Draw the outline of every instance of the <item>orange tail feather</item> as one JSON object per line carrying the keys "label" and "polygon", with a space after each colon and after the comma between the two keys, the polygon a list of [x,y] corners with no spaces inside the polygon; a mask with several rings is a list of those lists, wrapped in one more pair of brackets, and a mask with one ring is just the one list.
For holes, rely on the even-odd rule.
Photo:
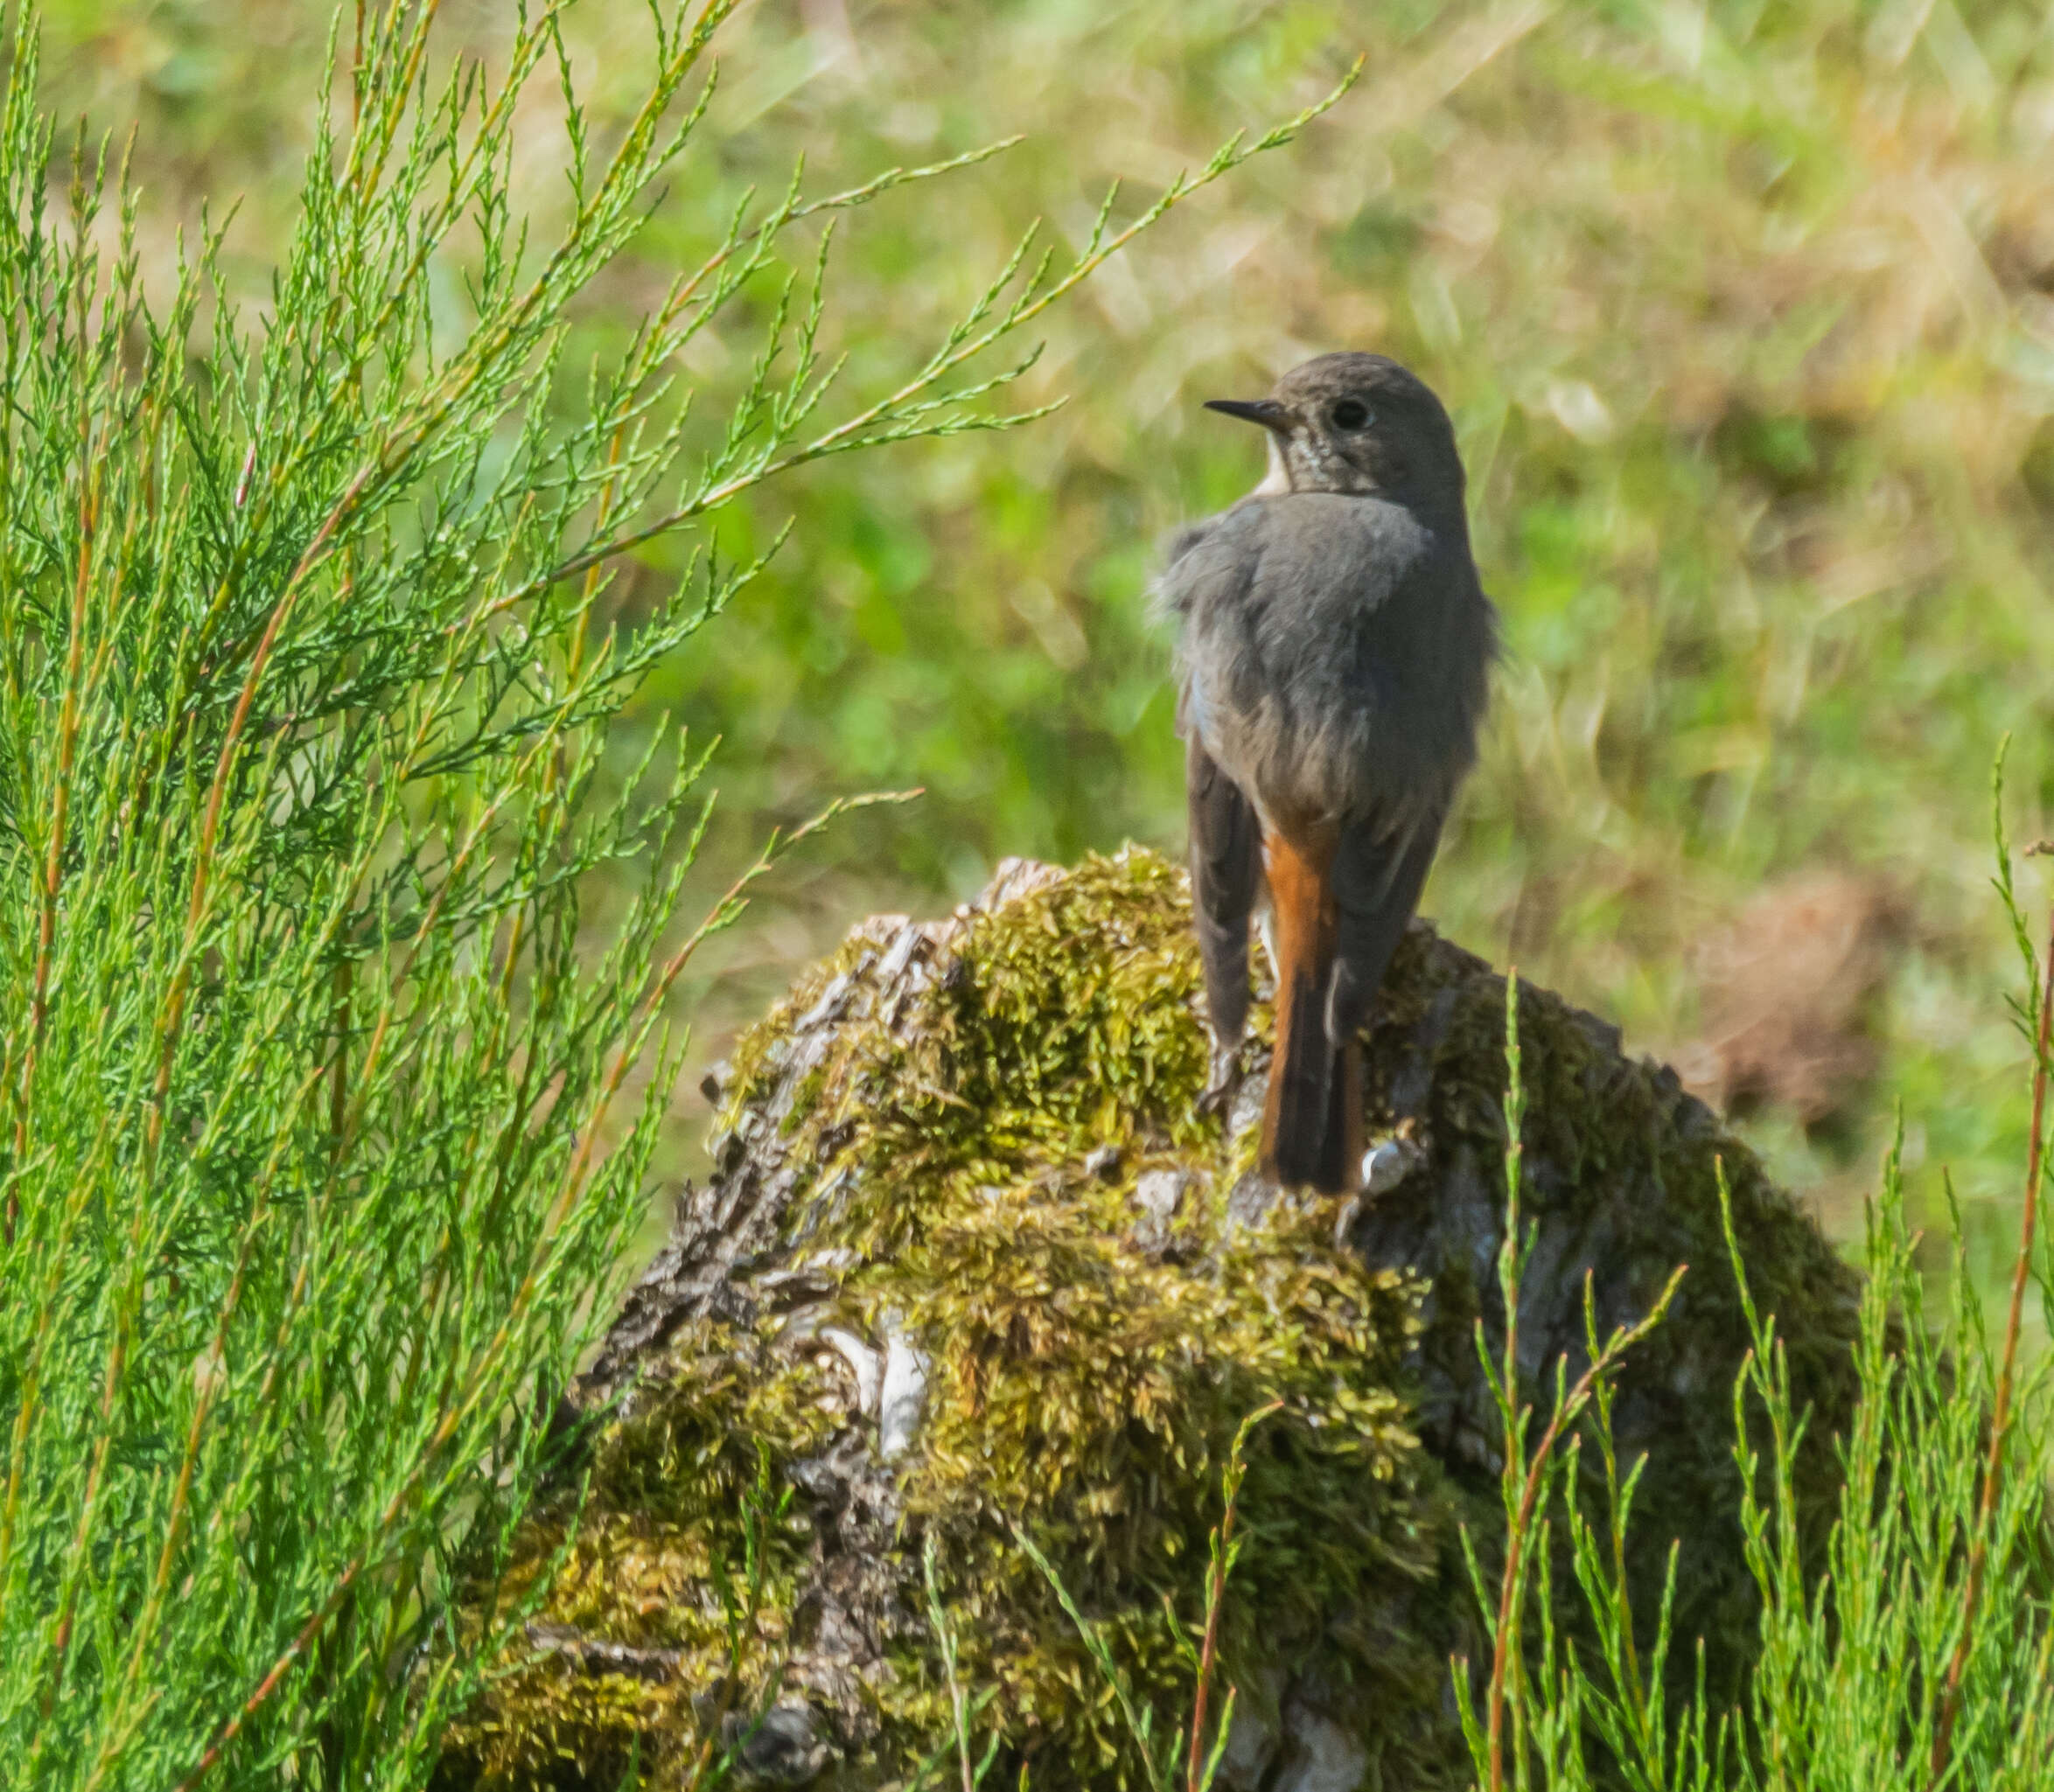
{"label": "orange tail feather", "polygon": [[1325,1034],[1325,1009],[1334,958],[1336,915],[1328,882],[1334,847],[1331,839],[1298,845],[1272,833],[1262,842],[1274,920],[1277,978],[1275,1039],[1261,1132],[1261,1162],[1266,1172],[1286,1186],[1310,1186],[1324,1193],[1352,1193],[1359,1181],[1362,1124],[1359,1049],[1353,1040],[1338,1047]]}

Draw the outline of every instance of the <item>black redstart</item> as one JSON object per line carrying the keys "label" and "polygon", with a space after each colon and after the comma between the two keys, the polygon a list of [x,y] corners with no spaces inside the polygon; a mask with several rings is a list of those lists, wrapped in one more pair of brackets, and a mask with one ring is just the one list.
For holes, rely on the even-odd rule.
{"label": "black redstart", "polygon": [[1178,620],[1179,732],[1185,738],[1194,909],[1216,1044],[1224,1052],[1239,1044],[1248,1006],[1247,931],[1259,899],[1276,980],[1276,1042],[1262,1125],[1262,1164],[1280,1182],[1342,1193],[1358,1187],[1362,1143],[1359,1034],[1421,892],[1453,793],[1474,759],[1497,624],[1472,561],[1464,507],[1464,475],[1449,416],[1432,391],[1404,367],[1380,355],[1328,353],[1291,370],[1264,401],[1212,401],[1209,407],[1268,429],[1269,474],[1248,498],[1174,538],[1159,587],[1159,602]]}

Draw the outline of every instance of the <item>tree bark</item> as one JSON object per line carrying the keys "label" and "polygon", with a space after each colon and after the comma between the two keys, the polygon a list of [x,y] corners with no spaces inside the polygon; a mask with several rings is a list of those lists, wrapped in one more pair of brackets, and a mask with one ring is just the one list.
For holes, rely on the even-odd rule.
{"label": "tree bark", "polygon": [[[948,1738],[950,1702],[922,1565],[928,1546],[978,1733],[1044,1786],[1138,1782],[1116,1700],[1020,1538],[1044,1551],[1159,1727],[1178,1722],[1192,1689],[1174,1639],[1202,1623],[1202,1578],[1228,1440],[1248,1411],[1282,1401],[1253,1437],[1239,1520],[1251,1543],[1221,1611],[1225,1670],[1240,1694],[1223,1778],[1236,1789],[1465,1784],[1448,1658],[1489,1664],[1459,1546],[1466,1525],[1487,1565],[1499,1545],[1500,1426],[1477,1354],[1502,1342],[1504,980],[1417,922],[1391,968],[1363,1054],[1372,1147],[1368,1192],[1344,1204],[1279,1192],[1252,1166],[1267,1061],[1267,987],[1235,1078],[1209,1112],[1198,981],[1180,872],[1136,851],[1072,872],[1011,861],[977,901],[936,924],[875,917],[747,1038],[710,1090],[720,1107],[712,1181],[680,1196],[673,1238],[633,1289],[569,1404],[590,1431],[578,1460],[592,1489],[580,1525],[570,1486],[524,1532],[507,1589],[549,1585],[529,1663],[492,1693],[444,1761],[445,1780],[612,1786],[630,1759],[684,1776],[727,1751],[756,1783],[886,1786]],[[1721,1220],[1720,1165],[1755,1301],[1776,1316],[1799,1403],[1812,1408],[1806,1521],[1830,1502],[1832,1437],[1852,1406],[1859,1284],[1811,1224],[1666,1068],[1624,1056],[1617,1030],[1540,989],[1521,989],[1525,1218],[1537,1228],[1520,1302],[1521,1390],[1546,1412],[1558,1363],[1583,1367],[1587,1283],[1600,1335],[1645,1314],[1678,1265],[1689,1266],[1674,1307],[1624,1369],[1614,1415],[1622,1471],[1645,1454],[1629,1567],[1649,1628],[1672,1543],[1679,1551],[1673,1660],[1687,1684],[1701,1636],[1714,1696],[1735,1690],[1754,1642],[1755,1593],[1743,1557],[1731,1388],[1750,1342]]]}

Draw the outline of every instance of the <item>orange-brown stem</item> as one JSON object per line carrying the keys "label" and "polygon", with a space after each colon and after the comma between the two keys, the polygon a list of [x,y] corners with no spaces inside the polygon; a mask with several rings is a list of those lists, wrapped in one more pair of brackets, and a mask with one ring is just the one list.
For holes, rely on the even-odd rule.
{"label": "orange-brown stem", "polygon": [[1930,1761],[1929,1785],[1937,1787],[1947,1771],[1964,1671],[1973,1640],[2009,1427],[2025,1295],[2031,1274],[2042,1174],[2051,1032],[2054,1028],[2054,920],[2051,920],[2049,944],[2040,990],[2032,1083],[2030,1133],[2020,1233],[2005,1334],[1995,1384],[1986,1463],[1965,1579],[1961,1629],[1946,1677]]}

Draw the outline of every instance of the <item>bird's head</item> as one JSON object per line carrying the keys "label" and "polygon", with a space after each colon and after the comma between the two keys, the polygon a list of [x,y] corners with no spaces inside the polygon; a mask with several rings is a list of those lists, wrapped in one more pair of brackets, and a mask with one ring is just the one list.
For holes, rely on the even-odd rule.
{"label": "bird's head", "polygon": [[1406,368],[1384,356],[1337,352],[1304,362],[1282,377],[1269,397],[1256,401],[1209,400],[1206,408],[1260,424],[1270,433],[1270,474],[1260,491],[1377,495],[1411,505],[1450,499],[1460,507],[1464,477],[1449,415],[1432,390]]}

